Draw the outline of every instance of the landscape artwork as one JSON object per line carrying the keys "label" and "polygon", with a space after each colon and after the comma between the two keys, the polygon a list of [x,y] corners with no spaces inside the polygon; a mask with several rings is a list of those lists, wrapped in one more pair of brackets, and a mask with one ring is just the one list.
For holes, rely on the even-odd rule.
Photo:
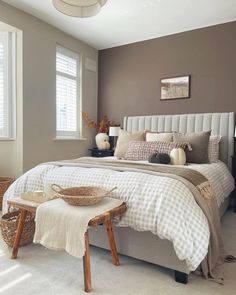
{"label": "landscape artwork", "polygon": [[179,99],[184,98],[189,98],[190,96],[190,75],[186,76],[176,77],[169,78],[165,78],[161,79],[161,100]]}

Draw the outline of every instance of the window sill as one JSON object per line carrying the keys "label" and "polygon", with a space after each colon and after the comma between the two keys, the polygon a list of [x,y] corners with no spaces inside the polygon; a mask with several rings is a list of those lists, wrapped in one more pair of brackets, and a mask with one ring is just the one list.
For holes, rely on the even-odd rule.
{"label": "window sill", "polygon": [[59,136],[55,138],[52,140],[57,141],[85,141],[88,139],[86,138],[82,138],[68,137]]}
{"label": "window sill", "polygon": [[15,141],[17,139],[15,138],[0,138],[0,141]]}

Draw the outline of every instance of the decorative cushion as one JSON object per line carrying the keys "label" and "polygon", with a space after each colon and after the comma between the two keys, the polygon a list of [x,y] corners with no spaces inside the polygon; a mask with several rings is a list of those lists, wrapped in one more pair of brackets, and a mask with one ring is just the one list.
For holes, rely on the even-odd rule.
{"label": "decorative cushion", "polygon": [[212,163],[217,162],[219,159],[219,144],[222,137],[219,135],[211,135],[210,138],[208,146],[208,152],[209,162]]}
{"label": "decorative cushion", "polygon": [[186,150],[186,161],[189,163],[196,163],[200,164],[209,163],[208,152],[208,147],[211,130],[206,132],[188,133],[184,134],[178,133],[173,133],[173,141],[176,142],[188,142],[191,146],[192,150]]}
{"label": "decorative cushion", "polygon": [[173,134],[172,132],[168,133],[149,132],[146,132],[146,140],[147,142],[154,141],[171,142],[173,141]]}
{"label": "decorative cushion", "polygon": [[130,141],[128,145],[128,148],[124,158],[127,160],[132,160],[136,161],[143,160],[148,160],[148,157],[155,152],[170,154],[171,150],[175,148],[181,148],[185,149],[188,144],[188,143],[161,142],[153,141],[149,142],[139,141]]}
{"label": "decorative cushion", "polygon": [[144,131],[133,133],[128,132],[121,129],[120,128],[116,148],[114,153],[114,157],[115,156],[119,158],[124,158],[127,150],[129,141],[144,141],[145,132]]}

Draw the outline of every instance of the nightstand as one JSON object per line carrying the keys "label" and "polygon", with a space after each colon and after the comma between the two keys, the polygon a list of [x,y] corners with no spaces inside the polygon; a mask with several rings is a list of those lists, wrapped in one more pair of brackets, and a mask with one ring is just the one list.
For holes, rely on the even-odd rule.
{"label": "nightstand", "polygon": [[91,156],[94,157],[105,157],[112,156],[114,155],[114,151],[110,149],[108,150],[100,150],[97,148],[92,148],[94,149],[89,149],[90,153],[91,151]]}
{"label": "nightstand", "polygon": [[[232,156],[232,176],[234,177],[235,185],[236,183],[236,156]],[[234,212],[236,212],[236,189],[235,189],[232,194],[233,194],[234,202]]]}

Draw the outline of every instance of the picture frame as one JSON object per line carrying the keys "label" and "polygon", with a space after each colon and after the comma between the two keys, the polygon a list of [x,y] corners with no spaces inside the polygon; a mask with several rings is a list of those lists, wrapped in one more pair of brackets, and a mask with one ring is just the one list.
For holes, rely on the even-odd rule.
{"label": "picture frame", "polygon": [[160,100],[164,101],[165,100],[185,99],[190,98],[190,93],[191,75],[184,75],[180,76],[170,77],[165,78],[161,78],[160,82],[161,90],[161,96]]}

